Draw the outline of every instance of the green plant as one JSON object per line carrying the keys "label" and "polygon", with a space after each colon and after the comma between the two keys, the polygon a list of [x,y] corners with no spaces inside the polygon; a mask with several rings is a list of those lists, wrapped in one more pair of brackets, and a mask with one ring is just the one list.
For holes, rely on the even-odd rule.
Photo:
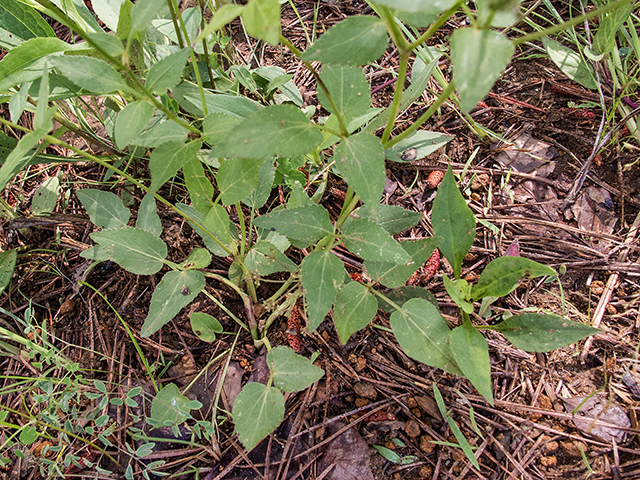
{"label": "green plant", "polygon": [[[202,292],[252,335],[255,345],[268,347],[269,384],[248,383],[236,401],[232,415],[241,440],[249,450],[280,424],[285,410],[281,391],[302,390],[321,377],[322,371],[288,347],[270,348],[267,332],[276,319],[290,314],[302,300],[309,334],[315,330],[333,307],[333,319],[342,343],[372,321],[379,307],[390,313],[391,330],[406,353],[421,362],[467,377],[488,402],[492,402],[488,346],[481,329],[499,330],[516,346],[531,351],[549,351],[598,332],[594,329],[551,314],[524,313],[492,326],[471,323],[475,301],[510,294],[523,276],[556,276],[552,269],[518,256],[493,259],[474,286],[460,278],[462,261],[474,241],[476,222],[448,169],[431,211],[434,237],[399,241],[393,238],[420,222],[423,214],[380,203],[385,181],[385,161],[402,162],[431,153],[449,141],[451,136],[419,129],[449,98],[472,124],[467,114],[486,94],[507,65],[518,44],[542,37],[545,31],[511,39],[491,27],[506,27],[518,19],[519,2],[479,2],[475,13],[461,0],[439,2],[379,0],[371,5],[378,16],[353,16],[335,25],[302,52],[280,33],[280,6],[277,0],[252,0],[246,5],[226,4],[217,9],[206,26],[199,7],[180,13],[174,0],[110,1],[95,13],[115,35],[105,33],[82,2],[39,0],[6,0],[1,8],[24,12],[5,26],[14,36],[7,55],[0,63],[0,101],[10,102],[12,120],[0,119],[6,129],[27,133],[17,142],[2,133],[4,163],[0,171],[0,186],[4,188],[26,166],[51,161],[40,153],[47,144],[65,146],[84,159],[109,169],[108,180],[141,194],[135,226],[130,225],[131,210],[114,193],[93,189],[78,190],[77,197],[98,229],[91,237],[96,244],[81,255],[97,262],[110,260],[136,275],[153,275],[167,269],[154,292],[141,335],[151,336]],[[312,122],[313,109],[301,110],[301,97],[289,75],[277,70],[232,65],[226,72],[212,54],[211,45],[224,38],[219,30],[240,15],[247,33],[273,45],[283,44],[311,71],[318,85],[318,102],[330,115],[321,123]],[[453,82],[437,74],[443,91],[415,123],[393,137],[398,113],[421,96],[443,53],[425,44],[446,21],[459,13],[469,16],[473,25],[455,30],[449,39]],[[444,278],[447,291],[461,311],[461,324],[453,329],[441,316],[430,292],[403,284],[438,248],[453,267],[454,279]],[[61,102],[78,107],[81,94],[102,97],[106,108],[98,113],[110,138],[99,140],[106,151],[93,155],[58,139],[63,130],[97,137],[64,115]],[[390,39],[398,50],[399,64],[392,103],[385,110],[371,108],[370,88],[361,67],[376,61],[387,49]],[[182,216],[202,239],[206,248],[194,248],[181,264],[169,260],[156,202]],[[334,220],[321,203],[331,172],[341,175],[349,185],[340,213]],[[207,282],[222,282],[235,291],[245,304],[243,320],[206,291]],[[341,244],[365,261],[365,282],[353,281],[331,249]],[[69,27],[84,40],[72,45],[57,39],[38,11]],[[183,406],[171,417],[158,420],[175,424],[188,419],[189,403],[173,389],[170,397]],[[185,185],[191,204],[169,200],[166,184],[176,181]],[[232,259],[227,277],[206,271],[214,255]],[[627,4],[619,0],[564,24],[563,28]],[[220,328],[210,319],[193,318],[210,341]],[[25,108],[34,111],[34,130],[19,126],[15,121]],[[286,206],[269,203],[273,187],[287,188]],[[261,287],[268,279],[280,285],[274,293],[263,299]],[[291,248],[310,252],[297,263],[287,253]],[[137,172],[137,165],[147,160],[150,180]],[[63,126],[51,135],[54,119]],[[407,26],[426,29],[412,35]],[[321,73],[311,62],[324,64]]]}

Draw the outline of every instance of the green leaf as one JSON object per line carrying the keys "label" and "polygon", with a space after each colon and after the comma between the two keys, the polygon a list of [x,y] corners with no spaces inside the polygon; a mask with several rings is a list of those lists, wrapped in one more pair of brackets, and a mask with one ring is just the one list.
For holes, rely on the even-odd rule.
{"label": "green leaf", "polygon": [[210,264],[212,260],[211,253],[207,249],[201,248],[194,248],[183,262],[180,264],[182,268],[189,269],[194,268],[198,269],[207,268]]}
{"label": "green leaf", "polygon": [[[371,104],[370,88],[365,76],[361,68],[356,66],[342,65],[327,65],[323,67],[320,77],[331,94],[337,106],[339,113],[350,118],[356,117],[367,112]],[[323,89],[318,88],[318,99],[322,106],[331,113],[335,113]]]}
{"label": "green leaf", "polygon": [[195,298],[205,287],[205,279],[203,273],[198,270],[187,270],[183,271],[171,271],[166,274],[156,288],[152,296],[151,302],[148,315],[141,329],[140,334],[144,337],[149,336],[156,332],[178,314],[182,308],[192,302]]}
{"label": "green leaf", "polygon": [[369,261],[404,263],[410,262],[411,258],[396,240],[392,237],[379,225],[369,220],[362,218],[350,219],[343,227],[340,238],[351,252]]}
{"label": "green leaf", "polygon": [[208,342],[213,342],[216,337],[216,333],[219,333],[223,332],[223,327],[216,318],[208,314],[200,312],[193,312],[190,316],[190,321],[193,332],[197,336],[203,341]]}
{"label": "green leaf", "polygon": [[27,425],[22,428],[20,432],[19,438],[20,442],[24,445],[29,445],[35,442],[39,436],[38,432],[36,428],[32,426]]}
{"label": "green leaf", "polygon": [[451,350],[454,358],[457,364],[466,378],[468,378],[481,395],[492,405],[494,404],[491,382],[491,368],[487,342],[483,335],[466,318],[461,326],[454,328],[450,333],[449,341]]}
{"label": "green leaf", "polygon": [[562,317],[552,314],[523,313],[525,314],[516,315],[492,327],[495,330],[502,332],[513,345],[523,350],[531,352],[548,352],[565,346],[578,341],[589,336],[601,333],[598,329],[579,323],[570,321]]}
{"label": "green leaf", "polygon": [[443,275],[443,282],[447,292],[456,305],[466,313],[471,314],[474,309],[473,305],[467,301],[470,297],[471,286],[465,279],[451,280],[445,275]]}
{"label": "green leaf", "polygon": [[87,34],[88,38],[105,51],[106,54],[112,57],[118,57],[125,52],[125,48],[121,40],[117,37],[113,35],[102,32]]}
{"label": "green leaf", "polygon": [[379,139],[370,133],[358,133],[343,140],[334,151],[336,166],[345,177],[348,184],[358,195],[368,209],[373,212],[379,203],[383,192],[385,180],[384,152]]}
{"label": "green leaf", "polygon": [[131,214],[130,210],[124,206],[121,199],[116,195],[110,192],[90,189],[84,189],[77,191],[76,195],[89,215],[91,222],[98,227],[103,228],[118,228],[126,226]]}
{"label": "green leaf", "polygon": [[116,92],[120,90],[128,92],[133,91],[125,82],[121,76],[110,65],[103,61],[98,59],[85,56],[60,56],[50,58],[51,63],[64,75],[77,85],[95,94],[108,94]]}
{"label": "green leaf", "polygon": [[277,388],[269,387],[259,383],[251,382],[245,385],[233,404],[233,419],[239,439],[247,451],[251,450],[264,438],[279,426],[284,418],[285,408],[283,395]]}
{"label": "green leaf", "polygon": [[201,213],[207,212],[212,205],[212,199],[214,192],[213,186],[205,174],[204,168],[200,160],[196,156],[183,166],[183,170],[185,181],[191,201],[195,209]]}
{"label": "green leaf", "polygon": [[349,17],[330,28],[327,32],[320,36],[317,41],[304,52],[300,58],[304,61],[317,61],[328,64],[365,65],[379,59],[387,48],[388,40],[385,25],[383,20],[377,17],[360,15]]}
{"label": "green leaf", "polygon": [[410,299],[402,306],[402,310],[393,312],[390,318],[391,326],[395,336],[405,353],[411,357],[428,365],[442,369],[451,373],[462,374],[452,354],[449,343],[449,328],[435,306],[422,299]]}
{"label": "green leaf", "polygon": [[260,168],[263,162],[261,158],[231,158],[220,165],[216,179],[220,193],[222,202],[226,205],[232,205],[242,200],[252,193],[257,188]]}
{"label": "green leaf", "polygon": [[66,14],[73,24],[77,25],[82,30],[89,33],[102,31],[102,28],[94,17],[92,12],[88,9],[83,0],[51,0],[56,5]]}
{"label": "green leaf", "polygon": [[188,409],[185,405],[189,402],[188,398],[180,393],[180,391],[174,383],[168,383],[156,395],[151,404],[151,417],[156,424],[163,425],[168,424],[173,425],[177,425],[183,422],[189,418]]}
{"label": "green leaf", "polygon": [[278,45],[280,37],[280,5],[278,0],[250,0],[242,12],[242,16],[244,21],[244,26],[248,34],[261,39],[273,46]]}
{"label": "green leaf", "polygon": [[253,224],[259,227],[270,229],[288,237],[294,239],[310,244],[320,238],[333,233],[333,227],[328,212],[324,207],[315,204],[313,205],[275,211],[257,218]]}
{"label": "green leaf", "polygon": [[46,57],[52,54],[63,52],[74,48],[74,47],[56,38],[48,37],[41,37],[37,38],[33,38],[24,42],[17,47],[12,48],[0,62],[0,92],[5,91],[14,86],[19,84],[37,79],[42,75],[42,70]]}
{"label": "green leaf", "polygon": [[323,376],[325,371],[315,366],[306,358],[296,354],[291,348],[284,346],[280,346],[271,350],[267,355],[267,363],[273,375],[273,383],[275,387],[287,392],[294,392],[306,389]]}
{"label": "green leaf", "polygon": [[308,314],[309,332],[313,332],[320,324],[333,305],[338,289],[342,284],[346,275],[346,271],[342,262],[330,252],[325,250],[310,253],[304,260],[302,264],[302,282],[305,292]]}
{"label": "green leaf", "polygon": [[55,37],[55,33],[51,27],[33,7],[16,0],[3,0],[0,4],[0,25],[11,34],[18,37],[22,40],[27,40],[37,37]]}
{"label": "green leaf", "polygon": [[254,272],[259,276],[267,276],[273,273],[283,271],[294,272],[298,272],[298,267],[273,244],[267,241],[261,241],[254,245],[247,255],[244,262],[246,267],[249,271]]}
{"label": "green leaf", "polygon": [[17,252],[15,249],[7,251],[0,252],[0,294],[4,291],[10,282],[13,274],[17,258]]}
{"label": "green leaf", "polygon": [[102,0],[98,1],[93,1],[92,4],[94,11],[98,17],[111,31],[115,32],[117,31],[121,7],[125,0]]}
{"label": "green leaf", "polygon": [[[423,130],[419,130],[385,151],[385,155],[386,159],[400,163],[409,163],[421,158],[426,157],[451,141],[455,137],[438,132],[434,132]],[[413,148],[417,150],[414,160],[403,160],[403,156],[404,152]]]}
{"label": "green leaf", "polygon": [[153,115],[154,107],[149,103],[145,101],[137,101],[128,104],[124,109],[119,112],[116,118],[115,129],[115,138],[116,144],[119,149],[123,149],[141,134],[150,121]]}
{"label": "green leaf", "polygon": [[202,224],[218,238],[225,246],[231,242],[230,228],[229,230],[230,221],[228,213],[224,207],[218,204],[211,205],[211,206],[207,212],[206,211],[202,217]]}
{"label": "green leaf", "polygon": [[502,33],[490,30],[479,30],[471,27],[455,30],[451,36],[450,44],[451,48],[451,57],[454,73],[454,82],[460,96],[462,110],[467,112],[474,108],[486,95],[509,62],[515,49],[514,44]]}
{"label": "green leaf", "polygon": [[153,192],[157,191],[164,183],[170,179],[188,162],[196,156],[201,147],[201,142],[195,141],[184,143],[180,141],[171,141],[164,143],[160,146],[156,148],[150,156],[149,167],[151,174],[151,183],[150,187]]}
{"label": "green leaf", "polygon": [[130,227],[105,229],[91,234],[91,238],[108,254],[110,259],[132,273],[139,275],[151,275],[157,273],[162,267],[167,254],[167,245],[157,237],[147,231]]}
{"label": "green leaf", "polygon": [[387,6],[391,9],[409,13],[438,14],[454,6],[457,2],[457,0],[376,0],[376,3]]}
{"label": "green leaf", "polygon": [[[243,96],[236,96],[221,94],[215,94],[206,89],[204,91],[205,102],[209,114],[215,113],[219,113],[243,119],[259,109],[260,107],[257,103]],[[176,100],[187,112],[199,116],[203,116],[201,94],[198,86],[187,82],[182,82],[171,90]]]}
{"label": "green leaf", "polygon": [[43,73],[40,82],[38,96],[38,105],[37,105],[33,120],[33,124],[34,130],[37,130],[47,132],[52,129],[51,121],[46,114],[48,109],[49,83],[48,66],[46,58],[43,67]]}
{"label": "green leaf", "polygon": [[206,38],[232,21],[239,16],[244,8],[244,5],[224,4],[216,9],[209,23],[192,43],[200,43],[202,39]]}
{"label": "green leaf", "polygon": [[157,207],[155,199],[151,194],[147,193],[141,202],[138,212],[138,217],[136,223],[136,227],[140,229],[145,230],[157,237],[159,237],[163,230],[161,222],[157,212]]}
{"label": "green leaf", "polygon": [[229,134],[233,131],[241,119],[235,116],[221,113],[213,113],[206,116],[203,122],[203,140],[213,146],[218,144],[225,140]]}
{"label": "green leaf", "polygon": [[55,208],[57,203],[60,186],[59,178],[56,175],[55,177],[51,177],[44,181],[36,190],[33,196],[32,203],[32,211],[33,215],[42,215],[51,213]]}
{"label": "green leaf", "polygon": [[355,210],[352,215],[370,220],[381,225],[389,235],[395,235],[405,231],[417,225],[423,217],[423,213],[407,210],[399,206],[384,204],[380,204],[375,212],[372,213],[364,207],[360,207]]}
{"label": "green leaf", "polygon": [[250,195],[242,199],[243,203],[248,206],[255,209],[262,208],[268,200],[270,196],[274,182],[276,169],[273,159],[267,158],[262,163],[259,170],[257,187]]}
{"label": "green leaf", "polygon": [[397,453],[390,449],[379,445],[372,445],[380,454],[383,457],[387,460],[392,462],[398,464],[402,463],[402,458]]}
{"label": "green leaf", "polygon": [[346,344],[352,334],[367,326],[373,319],[377,311],[378,305],[375,296],[363,285],[357,282],[350,282],[341,289],[336,298],[334,308],[334,321],[341,343]]}
{"label": "green leaf", "polygon": [[474,241],[476,220],[471,210],[467,205],[456,185],[452,169],[450,165],[438,191],[432,207],[432,223],[435,235],[443,237],[445,241],[439,246],[440,251],[447,259],[453,268],[455,278],[460,278],[462,261],[472,246]]}
{"label": "green leaf", "polygon": [[489,263],[480,276],[478,282],[473,288],[471,292],[471,296],[475,301],[488,296],[500,297],[505,296],[514,290],[523,276],[528,275],[533,278],[544,276],[555,276],[556,272],[551,268],[531,260],[521,257],[507,256],[503,256],[495,259]]}
{"label": "green leaf", "polygon": [[368,274],[372,279],[385,286],[394,288],[402,286],[429,258],[437,246],[442,242],[442,238],[438,237],[431,237],[412,241],[412,240],[400,242],[400,245],[411,258],[411,261],[407,264],[399,264],[391,262],[381,262],[369,261],[365,262],[366,270]]}
{"label": "green leaf", "polygon": [[131,29],[135,32],[140,32],[146,30],[147,28],[156,17],[162,7],[166,4],[166,0],[137,0],[135,3],[131,12]]}
{"label": "green leaf", "polygon": [[145,147],[157,147],[169,141],[180,141],[182,144],[187,137],[188,130],[184,127],[172,121],[167,120],[156,124],[136,138],[130,141],[130,144]]}
{"label": "green leaf", "polygon": [[478,21],[484,24],[491,18],[490,26],[502,28],[508,27],[517,22],[520,16],[520,8],[521,0],[502,0],[498,1],[492,0],[478,0],[477,5]]}
{"label": "green leaf", "polygon": [[[192,221],[188,220],[189,224],[202,239],[207,249],[217,256],[225,257],[230,254],[227,252],[219,245],[203,230],[199,227],[195,225]],[[195,208],[189,205],[179,204],[177,206],[179,210],[191,219],[200,223],[202,223],[202,214],[196,211]]]}
{"label": "green leaf", "polygon": [[404,303],[412,299],[417,298],[423,299],[435,306],[437,308],[438,305],[436,297],[430,292],[423,287],[415,286],[405,286],[393,289],[383,293],[387,300],[386,300],[377,296],[378,308],[388,313],[392,313],[397,310],[388,301],[392,302],[401,308]]}
{"label": "green leaf", "polygon": [[569,78],[577,82],[587,88],[596,90],[597,86],[595,79],[595,75],[592,68],[579,54],[555,41],[547,37],[543,37],[542,40],[545,50],[551,59],[562,72]]}
{"label": "green leaf", "polygon": [[169,89],[174,87],[179,82],[186,63],[189,56],[189,49],[185,48],[177,52],[169,55],[164,58],[150,67],[146,80],[145,85],[147,89],[156,94],[164,94]]}
{"label": "green leaf", "polygon": [[616,35],[618,31],[629,18],[632,8],[631,1],[612,11],[605,13],[599,17],[599,26],[593,41],[594,50],[599,53],[611,53],[616,45]]}
{"label": "green leaf", "polygon": [[252,114],[236,126],[230,133],[226,140],[213,149],[212,153],[219,157],[229,157],[262,158],[277,155],[292,157],[305,154],[315,149],[322,142],[322,135],[309,121],[299,108],[292,105],[271,105]]}

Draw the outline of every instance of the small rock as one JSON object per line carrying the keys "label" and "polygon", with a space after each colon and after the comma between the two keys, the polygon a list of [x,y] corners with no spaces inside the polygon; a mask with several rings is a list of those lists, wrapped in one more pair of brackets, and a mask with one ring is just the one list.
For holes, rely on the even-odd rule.
{"label": "small rock", "polygon": [[558,449],[559,445],[557,441],[550,441],[544,445],[544,451],[547,452],[552,452]]}
{"label": "small rock", "polygon": [[433,439],[430,435],[423,435],[420,437],[420,441],[419,446],[421,451],[427,454],[428,454],[432,453],[436,446],[436,444],[432,443],[431,443]]}
{"label": "small rock", "polygon": [[560,446],[564,454],[573,457],[581,457],[582,454],[580,450],[581,446],[586,453],[586,446],[580,442],[569,440],[567,440],[560,443]]}
{"label": "small rock", "polygon": [[416,417],[421,418],[422,416],[422,411],[418,408],[412,408],[411,411]]}
{"label": "small rock", "polygon": [[486,188],[489,183],[490,179],[489,175],[485,174],[480,174],[476,176],[475,176],[472,181],[471,187],[470,187],[472,191],[477,192],[482,190]]}
{"label": "small rock", "polygon": [[557,459],[555,456],[551,456],[543,457],[545,456],[541,457],[540,457],[539,461],[541,465],[548,468],[548,467],[552,467],[556,465],[557,463]]}
{"label": "small rock", "polygon": [[369,400],[358,397],[355,401],[355,404],[357,408],[360,408],[365,406],[369,404],[370,403]]}
{"label": "small rock", "polygon": [[422,467],[421,467],[419,471],[419,474],[420,478],[431,478],[433,474],[433,469],[430,465],[426,465]]}
{"label": "small rock", "polygon": [[414,397],[409,397],[407,400],[407,406],[411,409],[415,408],[418,406],[417,402]]}
{"label": "small rock", "polygon": [[418,422],[412,419],[411,419],[406,422],[405,421],[404,429],[407,434],[409,437],[414,438],[420,435],[420,430],[421,432],[420,426]]}
{"label": "small rock", "polygon": [[372,400],[376,399],[378,394],[374,387],[370,384],[365,382],[358,382],[353,387],[355,392],[358,396]]}

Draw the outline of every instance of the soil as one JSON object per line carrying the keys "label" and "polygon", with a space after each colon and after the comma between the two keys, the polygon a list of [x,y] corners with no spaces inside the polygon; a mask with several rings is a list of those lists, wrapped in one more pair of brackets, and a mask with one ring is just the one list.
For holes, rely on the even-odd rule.
{"label": "soil", "polygon": [[[425,213],[425,221],[404,236],[430,236],[428,175],[450,164],[461,177],[460,185],[479,221],[475,243],[463,266],[463,277],[473,282],[488,262],[501,255],[517,240],[520,254],[562,271],[559,280],[548,284],[525,279],[514,293],[493,303],[490,315],[473,319],[489,324],[504,313],[531,309],[566,315],[570,320],[592,323],[602,309],[599,336],[549,353],[530,354],[511,346],[501,334],[487,330],[495,403],[489,405],[467,381],[406,357],[389,330],[388,315],[379,310],[374,322],[342,346],[330,318],[300,340],[303,356],[319,353],[316,363],[326,375],[308,390],[286,395],[285,422],[248,455],[237,441],[230,421],[221,421],[216,440],[190,445],[158,442],[149,458],[167,460],[163,469],[178,478],[233,479],[271,478],[383,479],[640,478],[637,414],[639,410],[638,331],[640,325],[636,226],[640,207],[640,173],[636,143],[622,127],[598,154],[572,204],[568,195],[597,138],[603,112],[599,107],[573,108],[595,95],[564,76],[550,60],[539,57],[537,48],[524,46],[487,98],[469,116],[491,136],[481,140],[451,103],[422,128],[452,135],[454,139],[438,152],[405,164],[388,162],[386,202]],[[3,200],[25,212],[25,218],[3,224],[2,249],[19,248],[20,257],[11,285],[0,298],[1,308],[21,318],[30,307],[36,323],[92,378],[104,381],[118,397],[138,385],[151,392],[145,369],[125,322],[162,383],[192,384],[188,396],[203,402],[202,418],[211,420],[211,407],[223,370],[226,376],[218,414],[222,420],[241,384],[264,375],[264,354],[225,312],[201,295],[157,334],[147,339],[137,335],[147,314],[151,296],[164,271],[150,277],[133,275],[109,261],[93,267],[78,254],[90,245],[93,228],[73,194],[78,184],[104,181],[105,170],[93,164],[71,163],[34,168],[3,191]],[[292,74],[308,105],[317,105],[314,78],[283,49],[265,47],[258,58],[238,24],[233,23],[232,36],[239,60],[249,65],[279,65]],[[59,175],[71,199],[45,222],[29,218],[30,195],[45,178]],[[202,241],[182,219],[167,210],[160,212],[170,260],[180,262]],[[315,2],[295,1],[302,24],[289,4],[283,5],[283,33],[303,50],[313,27]],[[566,400],[602,393],[600,419],[609,427],[609,438],[576,424]],[[126,466],[129,447],[138,448],[126,431],[144,411],[112,405],[114,456]],[[391,48],[375,67],[365,71],[372,82],[374,106],[387,106],[391,100],[396,58]],[[455,324],[460,318],[441,281],[451,270],[444,259],[434,277],[421,271],[413,283],[433,292],[446,319]],[[367,13],[366,3],[352,1],[318,3],[316,35],[349,15]],[[189,314],[196,310],[218,318],[226,332],[211,343],[201,341],[190,329]],[[442,393],[449,414],[473,448],[479,466],[471,464],[435,402],[433,384]],[[433,82],[419,101],[402,114],[396,135],[419,117],[442,89]],[[532,170],[519,169],[508,163],[510,153],[537,148],[548,160]],[[206,288],[239,317],[245,316],[242,301],[225,285],[212,282]],[[0,364],[6,375],[31,376],[37,372],[21,355],[4,355]],[[10,391],[2,395],[0,403],[13,409],[36,408],[32,400]],[[0,469],[2,478],[40,478],[35,460],[29,468]],[[338,215],[342,182],[336,177],[323,204]],[[287,318],[272,327],[271,346],[287,344]],[[121,182],[112,191],[137,205],[141,197]],[[175,185],[162,193],[173,202],[186,197],[187,191]],[[230,260],[216,257],[208,269],[216,273],[228,272]],[[189,431],[172,432],[158,429],[153,436],[189,440]],[[62,476],[106,478],[76,466]],[[25,328],[5,313],[0,326],[19,332]],[[89,455],[81,442],[69,441],[68,449],[78,456]],[[390,460],[372,446],[386,447],[403,461]],[[614,404],[631,423],[608,416]],[[106,457],[91,456],[103,469],[113,467]],[[358,272],[358,259],[347,259],[348,271]],[[264,283],[259,294],[266,299],[272,292]],[[135,463],[134,478],[141,478],[141,464]],[[632,246],[623,256],[625,238]]]}

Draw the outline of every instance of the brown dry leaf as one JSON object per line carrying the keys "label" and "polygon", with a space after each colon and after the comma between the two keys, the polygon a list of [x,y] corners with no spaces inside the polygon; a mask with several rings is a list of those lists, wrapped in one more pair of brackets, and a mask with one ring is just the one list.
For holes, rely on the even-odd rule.
{"label": "brown dry leaf", "polygon": [[237,362],[230,362],[227,370],[222,389],[222,396],[223,402],[227,411],[232,411],[233,403],[240,392],[242,388],[242,379],[244,371]]}
{"label": "brown dry leaf", "polygon": [[[324,453],[318,462],[318,471],[323,472],[333,465],[334,467],[325,478],[328,480],[374,480],[370,465],[370,454],[368,445],[355,428],[350,428],[338,436],[326,445]],[[327,434],[331,435],[342,429],[345,425],[339,422],[334,422],[327,427]]]}
{"label": "brown dry leaf", "polygon": [[[575,203],[572,207],[572,211],[578,224],[578,227],[584,230],[607,234],[612,234],[618,219],[613,208],[613,201],[608,191],[602,188],[589,186],[578,197]],[[603,251],[609,246],[611,242],[604,240],[598,241],[593,239],[594,248]]]}
{"label": "brown dry leaf", "polygon": [[597,420],[622,427],[631,428],[631,423],[626,411],[613,401],[608,399],[605,395],[595,395],[591,397],[585,396],[568,398],[562,399],[566,410],[571,414],[577,407],[578,409],[573,418],[573,422],[578,429],[591,436],[606,442],[610,442],[614,440],[618,443],[623,443],[627,437],[627,432],[616,428],[600,425],[596,425],[593,420]]}

